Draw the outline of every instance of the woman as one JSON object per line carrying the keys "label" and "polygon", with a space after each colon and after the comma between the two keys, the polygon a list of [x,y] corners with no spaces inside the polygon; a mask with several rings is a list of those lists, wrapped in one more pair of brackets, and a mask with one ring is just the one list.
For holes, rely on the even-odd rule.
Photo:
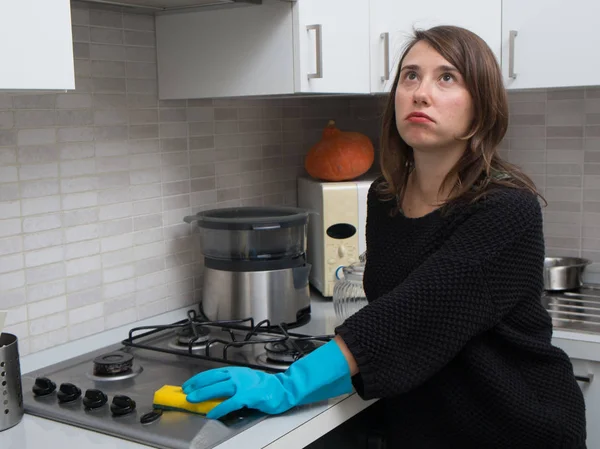
{"label": "woman", "polygon": [[541,210],[533,182],[517,168],[501,160],[496,150],[508,127],[508,107],[500,70],[492,51],[477,35],[458,27],[442,26],[417,32],[402,56],[383,122],[381,162],[382,176],[373,183],[368,196],[367,251],[364,285],[369,304],[337,327],[335,339],[293,364],[286,372],[274,375],[237,367],[212,370],[195,376],[183,385],[190,403],[217,397],[230,397],[208,415],[215,418],[244,406],[278,414],[292,407],[350,392],[353,386],[363,399],[381,398],[390,447],[415,448],[586,448],[584,401],[567,355],[551,345],[552,323],[540,300],[543,287],[544,246]]}

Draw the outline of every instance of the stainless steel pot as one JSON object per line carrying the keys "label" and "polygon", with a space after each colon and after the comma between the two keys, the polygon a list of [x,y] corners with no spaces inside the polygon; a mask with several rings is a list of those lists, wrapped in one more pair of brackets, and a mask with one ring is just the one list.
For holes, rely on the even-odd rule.
{"label": "stainless steel pot", "polygon": [[201,230],[199,234],[202,254],[204,260],[203,279],[202,310],[209,320],[235,320],[253,318],[257,323],[267,319],[273,324],[285,323],[291,326],[302,321],[310,312],[310,298],[309,277],[311,265],[306,262],[306,243],[309,212],[305,209],[286,207],[234,207],[202,211],[195,215],[184,217],[184,221],[190,223],[195,222]]}
{"label": "stainless steel pot", "polygon": [[251,317],[255,320],[255,324],[264,320],[269,320],[271,324],[278,324],[285,323],[292,326],[301,321],[310,313],[310,300],[309,275],[311,267],[308,263],[292,268],[275,270],[255,271],[236,271],[215,269],[204,266],[202,309],[207,318],[214,321],[247,319]]}
{"label": "stainless steel pot", "polygon": [[583,274],[587,265],[591,264],[591,260],[573,257],[546,257],[544,263],[544,289],[548,291],[560,291],[578,289],[583,285]]}

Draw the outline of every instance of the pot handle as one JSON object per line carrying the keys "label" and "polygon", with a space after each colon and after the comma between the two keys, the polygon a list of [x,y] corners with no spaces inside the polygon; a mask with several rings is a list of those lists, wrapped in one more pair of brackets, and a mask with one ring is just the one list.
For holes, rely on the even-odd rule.
{"label": "pot handle", "polygon": [[198,221],[198,217],[195,215],[191,215],[193,216],[185,216],[183,219],[184,222],[188,223],[192,223],[196,221]]}

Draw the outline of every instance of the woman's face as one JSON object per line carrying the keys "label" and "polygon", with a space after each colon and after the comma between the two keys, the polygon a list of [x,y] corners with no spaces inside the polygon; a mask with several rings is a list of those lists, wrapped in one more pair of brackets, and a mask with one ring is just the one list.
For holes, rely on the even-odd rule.
{"label": "woman's face", "polygon": [[465,141],[456,142],[456,138],[464,136],[469,129],[473,119],[473,107],[471,97],[459,72],[427,43],[421,40],[414,45],[405,57],[403,62],[395,96],[396,125],[400,135],[407,144],[413,148],[421,151],[441,149],[448,150],[459,145],[464,147]]}

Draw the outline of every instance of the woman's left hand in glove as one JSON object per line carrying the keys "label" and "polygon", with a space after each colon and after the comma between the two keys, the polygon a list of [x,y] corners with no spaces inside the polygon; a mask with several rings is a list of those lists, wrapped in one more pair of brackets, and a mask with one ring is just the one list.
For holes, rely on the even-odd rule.
{"label": "woman's left hand in glove", "polygon": [[295,406],[316,402],[352,392],[351,374],[348,363],[337,343],[332,340],[294,363],[283,373],[271,374],[258,370],[242,367],[227,367],[209,370],[195,375],[183,384],[182,388],[189,402],[196,403],[219,398],[228,398],[208,413],[207,418],[217,419],[231,412],[245,407],[259,410],[269,414],[280,414]]}

